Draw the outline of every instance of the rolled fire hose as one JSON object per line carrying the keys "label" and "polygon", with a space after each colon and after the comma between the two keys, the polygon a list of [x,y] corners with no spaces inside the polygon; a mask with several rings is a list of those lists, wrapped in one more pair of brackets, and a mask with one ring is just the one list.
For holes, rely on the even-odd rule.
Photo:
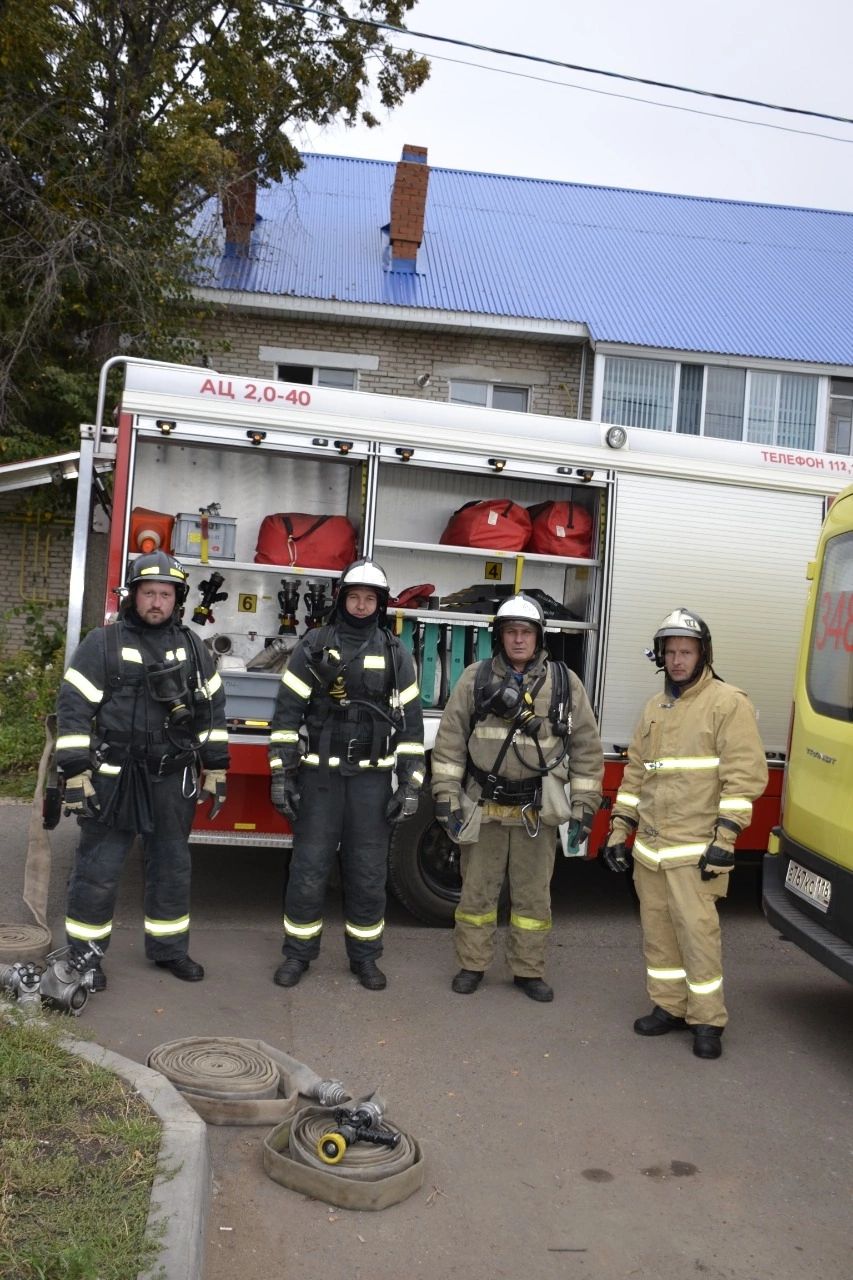
{"label": "rolled fire hose", "polygon": [[336,1082],[324,1082],[310,1068],[262,1041],[225,1037],[191,1037],[159,1045],[149,1054],[148,1065],[164,1075],[208,1123],[222,1125],[275,1124],[292,1116],[298,1107],[298,1094],[326,1099],[339,1105],[350,1096],[344,1087]]}
{"label": "rolled fire hose", "polygon": [[[163,1073],[208,1123],[227,1125],[274,1124],[263,1143],[264,1168],[270,1178],[285,1187],[344,1208],[376,1210],[406,1199],[423,1184],[423,1158],[419,1146],[404,1133],[395,1149],[354,1143],[334,1169],[320,1160],[316,1150],[320,1138],[335,1127],[334,1107],[353,1099],[338,1082],[323,1081],[311,1068],[262,1041],[234,1038],[194,1037],[161,1044],[149,1054],[148,1066]],[[324,1105],[299,1109],[298,1095],[319,1100]]]}
{"label": "rolled fire hose", "polygon": [[47,772],[55,744],[55,717],[49,715],[46,726],[46,742],[39,764],[35,791],[30,814],[27,854],[24,873],[23,901],[32,913],[35,923],[0,925],[0,963],[42,963],[51,948],[51,933],[47,925],[47,904],[51,870],[51,850],[48,835],[43,825],[42,806]]}
{"label": "rolled fire hose", "polygon": [[280,1123],[264,1137],[263,1150],[264,1167],[269,1177],[287,1188],[343,1208],[357,1210],[380,1210],[405,1200],[422,1186],[424,1173],[422,1152],[416,1141],[383,1118],[383,1127],[401,1135],[399,1144],[394,1148],[362,1144],[349,1145],[341,1162],[331,1167],[322,1161],[316,1152],[320,1139],[335,1127],[333,1111],[318,1107],[304,1107],[291,1118]]}

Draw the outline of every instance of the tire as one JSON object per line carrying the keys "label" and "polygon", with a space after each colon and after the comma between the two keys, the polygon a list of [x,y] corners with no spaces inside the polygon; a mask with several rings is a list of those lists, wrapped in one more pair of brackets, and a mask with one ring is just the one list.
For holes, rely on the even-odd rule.
{"label": "tire", "polygon": [[397,825],[392,832],[389,854],[389,886],[393,894],[416,919],[428,925],[449,927],[454,924],[454,911],[461,894],[461,878],[459,868],[459,847],[452,842],[435,820],[430,790],[426,786],[421,792],[417,814],[407,821]]}

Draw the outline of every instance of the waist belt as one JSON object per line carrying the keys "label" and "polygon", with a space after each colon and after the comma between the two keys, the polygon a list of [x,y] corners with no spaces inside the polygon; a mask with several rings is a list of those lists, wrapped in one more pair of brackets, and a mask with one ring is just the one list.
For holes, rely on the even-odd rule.
{"label": "waist belt", "polygon": [[483,788],[483,799],[511,805],[527,804],[536,800],[540,787],[539,778],[511,779],[488,773],[477,766],[469,757],[467,763],[467,773],[475,779]]}
{"label": "waist belt", "polygon": [[118,745],[151,746],[168,744],[172,741],[163,730],[147,731],[140,730],[132,733],[118,730],[114,731],[110,730],[105,736],[104,745],[108,747],[113,744]]}

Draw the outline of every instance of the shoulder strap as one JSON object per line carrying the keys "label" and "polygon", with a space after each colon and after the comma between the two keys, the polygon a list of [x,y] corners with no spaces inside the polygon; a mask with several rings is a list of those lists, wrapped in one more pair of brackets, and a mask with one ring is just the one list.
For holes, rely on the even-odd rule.
{"label": "shoulder strap", "polygon": [[104,628],[104,649],[107,689],[114,690],[120,687],[122,683],[121,643],[119,635],[121,624],[116,622]]}
{"label": "shoulder strap", "polygon": [[477,712],[481,702],[481,694],[488,681],[491,664],[491,658],[481,659],[478,664],[474,679],[473,693],[474,709],[469,728],[469,737],[478,721],[485,717]]}
{"label": "shoulder strap", "polygon": [[565,662],[557,660],[549,663],[552,673],[552,684],[549,717],[558,736],[568,737],[571,731],[572,713],[570,671]]}
{"label": "shoulder strap", "polygon": [[179,629],[189,641],[189,647],[192,652],[194,660],[195,688],[201,688],[205,682],[201,651],[201,642],[198,636],[186,626],[181,626]]}

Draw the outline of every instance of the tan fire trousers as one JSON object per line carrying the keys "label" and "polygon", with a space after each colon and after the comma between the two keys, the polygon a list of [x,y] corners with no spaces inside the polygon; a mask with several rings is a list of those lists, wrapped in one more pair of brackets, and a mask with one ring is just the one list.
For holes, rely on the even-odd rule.
{"label": "tan fire trousers", "polygon": [[685,1017],[689,1025],[725,1026],[728,1018],[723,995],[721,940],[717,901],[727,894],[729,872],[703,882],[698,866],[684,866],[666,870],[653,870],[634,860],[634,881],[640,904],[648,993],[651,1001],[673,1015]]}
{"label": "tan fire trousers", "polygon": [[556,831],[543,825],[538,836],[532,838],[523,827],[490,822],[482,825],[479,840],[475,845],[462,846],[461,864],[463,884],[461,898],[455,914],[455,947],[460,968],[484,972],[495,957],[498,903],[505,877],[509,877],[511,912],[506,942],[506,954],[509,967],[515,977],[540,977],[544,976],[546,940],[551,927],[550,885],[555,859]]}

